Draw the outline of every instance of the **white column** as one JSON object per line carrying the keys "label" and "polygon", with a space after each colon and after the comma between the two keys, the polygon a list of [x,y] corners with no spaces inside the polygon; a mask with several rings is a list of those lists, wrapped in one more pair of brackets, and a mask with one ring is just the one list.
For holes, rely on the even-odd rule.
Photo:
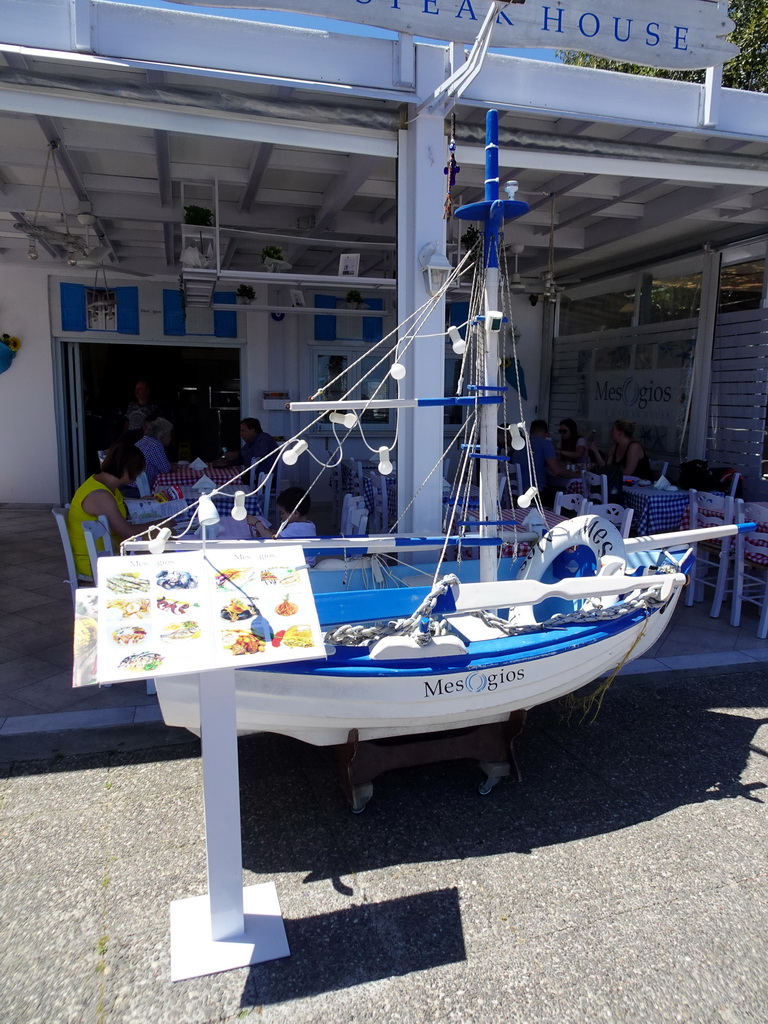
{"label": "white column", "polygon": [[719,283],[721,259],[720,253],[707,253],[704,257],[701,291],[701,301],[694,357],[694,368],[691,386],[691,407],[687,448],[687,459],[706,459],[712,360],[714,344],[714,335],[719,295]]}
{"label": "white column", "polygon": [[[424,246],[435,243],[445,252],[446,223],[443,217],[446,183],[443,171],[448,156],[443,117],[425,112],[418,115],[399,136],[398,181],[398,319],[422,306],[428,299],[418,255]],[[443,448],[443,407],[404,411],[400,416],[400,435],[397,451],[399,508],[401,512],[415,496],[414,504],[400,526],[403,531],[433,534],[440,531],[442,510],[442,471],[440,466],[422,489],[423,481],[440,458]],[[437,336],[423,338],[411,346],[403,360],[408,372],[401,385],[402,397],[436,397],[444,395],[445,329],[445,302],[441,302],[420,328],[420,334]]]}

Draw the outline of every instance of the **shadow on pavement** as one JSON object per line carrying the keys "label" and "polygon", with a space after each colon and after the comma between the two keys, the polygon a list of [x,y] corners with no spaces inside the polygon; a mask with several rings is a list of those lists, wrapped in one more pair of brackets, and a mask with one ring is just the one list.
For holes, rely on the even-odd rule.
{"label": "shadow on pavement", "polygon": [[376,903],[366,904],[299,920],[284,919],[292,957],[251,967],[242,995],[241,1005],[274,1004],[459,962],[466,959],[458,892],[454,887]]}

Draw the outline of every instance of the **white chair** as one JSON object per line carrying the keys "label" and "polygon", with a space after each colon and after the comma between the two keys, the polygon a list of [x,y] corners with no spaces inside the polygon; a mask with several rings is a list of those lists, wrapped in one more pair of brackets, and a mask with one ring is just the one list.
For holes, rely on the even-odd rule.
{"label": "white chair", "polygon": [[151,495],[152,491],[149,484],[147,475],[145,471],[142,471],[136,478],[134,485],[138,490],[140,497],[147,497]]}
{"label": "white chair", "polygon": [[[704,599],[704,587],[712,587],[714,591],[710,617],[718,618],[726,595],[733,545],[732,538],[728,537],[718,541],[705,541],[692,545],[695,559],[687,590],[686,601],[687,606]],[[731,497],[691,489],[689,493],[689,529],[697,529],[709,526],[728,525],[734,523],[734,503]]]}
{"label": "white chair", "polygon": [[577,515],[581,515],[585,514],[584,509],[590,504],[581,494],[575,493],[565,493],[560,491],[556,493],[553,505],[553,513],[561,515],[566,511],[572,511]]}
{"label": "white chair", "polygon": [[630,533],[631,524],[634,512],[633,508],[625,508],[617,504],[593,504],[586,502],[587,507],[580,514],[595,514],[607,519],[617,527],[624,538],[628,537]]}
{"label": "white chair", "polygon": [[[499,503],[500,507],[510,507],[513,503],[513,499],[522,493],[522,483],[520,466],[515,463],[509,463],[504,465],[499,475]],[[504,497],[506,493],[508,495],[509,501],[507,505],[504,504]]]}
{"label": "white chair", "polygon": [[339,531],[343,535],[349,535],[351,531],[351,517],[353,512],[360,509],[367,511],[367,507],[363,497],[350,494],[345,494],[343,499]]}
{"label": "white chair", "polygon": [[82,526],[85,536],[85,541],[91,568],[91,575],[95,581],[97,578],[97,561],[99,557],[106,555],[114,555],[112,536],[105,516],[101,516],[95,520],[83,521]]}
{"label": "white chair", "polygon": [[595,499],[604,505],[609,504],[608,489],[608,478],[606,474],[597,474],[585,470],[581,472],[582,486],[582,496],[589,501]]}
{"label": "white chair", "polygon": [[758,531],[738,535],[735,542],[735,561],[732,609],[730,623],[736,627],[740,626],[742,602],[754,604],[759,610],[757,637],[761,639],[768,637],[768,506],[754,503],[747,503],[737,500],[736,522],[755,522],[762,528]]}
{"label": "white chair", "polygon": [[668,461],[653,459],[648,460],[651,469],[656,479],[658,479],[664,476],[666,477],[669,465]]}
{"label": "white chair", "polygon": [[63,547],[67,571],[67,582],[70,587],[74,607],[76,599],[75,591],[80,584],[93,586],[93,578],[76,572],[75,560],[67,527],[68,507],[52,508],[52,513],[56,521]]}
{"label": "white chair", "polygon": [[266,518],[270,518],[269,514],[271,498],[272,486],[275,474],[262,472],[258,474],[257,484],[258,490],[257,495],[261,501],[262,514]]}
{"label": "white chair", "polygon": [[359,507],[352,510],[349,520],[349,536],[361,536],[366,534],[369,514],[367,508],[363,507]]}
{"label": "white chair", "polygon": [[374,504],[372,526],[374,533],[387,533],[389,529],[389,513],[388,498],[387,477],[375,471],[370,477],[373,486]]}

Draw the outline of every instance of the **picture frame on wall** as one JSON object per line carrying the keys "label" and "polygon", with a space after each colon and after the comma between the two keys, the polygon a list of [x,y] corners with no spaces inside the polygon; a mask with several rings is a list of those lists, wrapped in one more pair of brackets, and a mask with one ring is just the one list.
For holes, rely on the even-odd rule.
{"label": "picture frame on wall", "polygon": [[305,307],[306,303],[305,302],[304,296],[302,291],[298,289],[291,289],[290,292],[291,305],[294,307]]}
{"label": "picture frame on wall", "polygon": [[340,254],[339,269],[339,276],[358,276],[359,272],[360,257],[359,253]]}

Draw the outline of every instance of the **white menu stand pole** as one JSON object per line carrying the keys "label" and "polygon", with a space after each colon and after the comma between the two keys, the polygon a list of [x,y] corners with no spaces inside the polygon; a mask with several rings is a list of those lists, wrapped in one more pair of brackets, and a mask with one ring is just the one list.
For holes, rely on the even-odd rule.
{"label": "white menu stand pole", "polygon": [[203,786],[209,894],[171,902],[171,980],[175,981],[219,972],[290,955],[275,885],[271,881],[242,888],[242,853],[235,697],[235,669],[224,668],[198,674],[202,749]]}

